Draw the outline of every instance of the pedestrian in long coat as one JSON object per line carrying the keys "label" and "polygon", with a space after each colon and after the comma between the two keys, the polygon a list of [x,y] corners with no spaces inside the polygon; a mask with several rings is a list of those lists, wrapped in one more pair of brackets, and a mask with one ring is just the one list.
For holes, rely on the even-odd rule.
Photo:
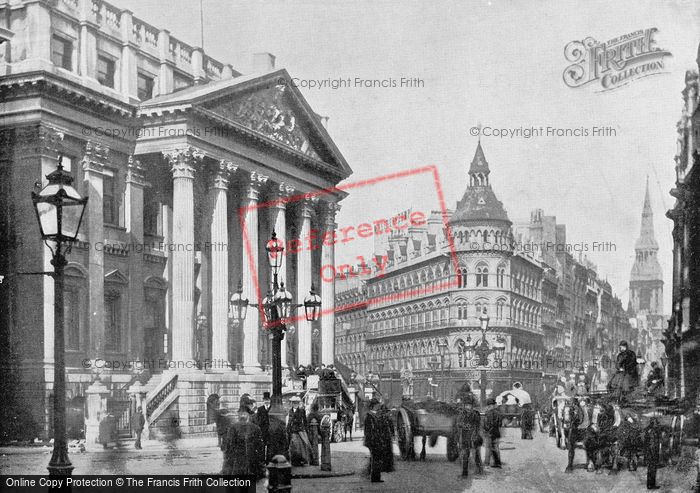
{"label": "pedestrian in long coat", "polygon": [[300,398],[296,396],[289,399],[293,406],[289,412],[287,426],[287,431],[291,460],[293,466],[305,466],[310,464],[311,458],[311,445],[308,436],[305,410],[299,406]]}
{"label": "pedestrian in long coat", "polygon": [[384,482],[381,480],[382,460],[381,455],[383,450],[382,445],[382,434],[380,420],[377,410],[380,404],[379,399],[373,398],[369,402],[369,410],[365,418],[364,429],[364,445],[370,450],[370,476],[371,482]]}
{"label": "pedestrian in long coat", "polygon": [[497,408],[495,399],[490,398],[486,400],[487,410],[484,419],[484,433],[486,441],[486,453],[485,462],[488,467],[493,459],[493,468],[502,468],[499,449],[500,436],[501,416]]}
{"label": "pedestrian in long coat", "polygon": [[474,449],[474,460],[477,474],[483,474],[483,468],[481,458],[481,448],[483,441],[480,432],[481,417],[479,411],[474,408],[476,404],[476,397],[469,393],[463,393],[460,397],[460,402],[461,406],[458,422],[458,430],[461,439],[460,442],[462,453],[462,476],[467,477],[470,454],[472,449]]}
{"label": "pedestrian in long coat", "polygon": [[649,424],[645,429],[643,433],[644,451],[644,455],[647,466],[647,477],[646,484],[648,490],[659,489],[656,480],[657,471],[659,460],[659,444],[661,440],[661,431],[657,418],[652,418]]}
{"label": "pedestrian in long coat", "polygon": [[224,462],[222,470],[222,475],[251,475],[259,479],[265,475],[264,458],[264,447],[260,428],[250,421],[249,410],[241,406],[238,413],[238,420],[229,426],[223,447],[224,457]]}
{"label": "pedestrian in long coat", "polygon": [[385,404],[381,404],[377,413],[379,420],[381,435],[381,468],[382,472],[394,472],[393,440],[394,429],[389,409]]}
{"label": "pedestrian in long coat", "polygon": [[136,435],[135,448],[138,449],[142,449],[141,438],[145,425],[145,418],[142,412],[142,407],[138,406],[132,418],[132,424],[134,431]]}
{"label": "pedestrian in long coat", "polygon": [[267,451],[269,443],[269,425],[270,397],[270,392],[263,392],[263,405],[257,408],[254,422],[260,427],[263,441],[265,446],[266,453],[265,456],[267,462],[271,457]]}

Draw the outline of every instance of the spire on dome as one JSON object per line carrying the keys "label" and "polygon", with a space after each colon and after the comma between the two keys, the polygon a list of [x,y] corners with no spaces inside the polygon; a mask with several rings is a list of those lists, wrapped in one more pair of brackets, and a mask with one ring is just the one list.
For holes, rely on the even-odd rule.
{"label": "spire on dome", "polygon": [[479,139],[475,153],[470,165],[469,172],[470,186],[489,186],[488,178],[490,171],[489,166],[482,148],[480,140]]}
{"label": "spire on dome", "polygon": [[489,166],[482,147],[479,141],[469,169],[469,184],[464,194],[450,220],[450,224],[488,220],[496,220],[511,223],[502,203],[498,200],[489,183]]}

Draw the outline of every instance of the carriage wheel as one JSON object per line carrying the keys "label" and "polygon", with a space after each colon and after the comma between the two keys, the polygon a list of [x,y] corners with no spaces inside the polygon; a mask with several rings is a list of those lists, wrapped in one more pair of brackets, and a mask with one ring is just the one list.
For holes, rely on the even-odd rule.
{"label": "carriage wheel", "polygon": [[411,423],[407,412],[401,408],[397,416],[396,434],[400,451],[401,457],[404,460],[409,460],[415,456],[414,447],[414,438],[411,427]]}
{"label": "carriage wheel", "polygon": [[[447,450],[446,452],[448,461],[453,462],[458,458],[460,453],[459,446],[459,442],[457,434],[460,430],[454,429],[447,437]],[[479,453],[478,451],[475,453]]]}
{"label": "carriage wheel", "polygon": [[338,419],[333,425],[331,437],[331,441],[337,443],[342,442],[344,437],[344,424]]}
{"label": "carriage wheel", "polygon": [[670,438],[669,451],[671,456],[680,455],[685,417],[686,416],[680,415],[673,417],[671,425]]}

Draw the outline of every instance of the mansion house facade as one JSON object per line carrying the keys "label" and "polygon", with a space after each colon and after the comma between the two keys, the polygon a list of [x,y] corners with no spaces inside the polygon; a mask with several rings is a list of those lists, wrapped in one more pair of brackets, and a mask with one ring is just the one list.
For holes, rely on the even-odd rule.
{"label": "mansion house facade", "polygon": [[[50,436],[53,380],[53,279],[48,276],[26,276],[23,272],[51,271],[51,252],[41,241],[30,193],[61,162],[88,203],[78,239],[67,256],[65,306],[67,385],[70,432],[79,437],[82,419],[89,434],[107,411],[117,417],[120,432],[128,436],[130,413],[142,404],[151,435],[214,433],[212,407],[236,407],[240,395],[247,392],[259,399],[270,386],[270,339],[263,329],[258,311],[250,308],[242,325],[229,319],[229,299],[241,282],[245,297],[258,304],[258,293],[266,294],[269,269],[264,248],[273,231],[283,242],[307,235],[311,229],[332,230],[343,191],[320,193],[353,173],[327,132],[320,117],[309,106],[284,69],[275,69],[272,54],[255,54],[254,72],[246,75],[122,9],[101,0],[0,0],[0,25],[7,41],[0,46],[0,233],[5,243],[0,260],[0,272],[5,278],[0,287],[0,343],[9,363],[3,373],[5,402],[3,419],[21,419],[27,437]],[[283,365],[312,364],[312,333],[319,333],[318,359],[327,364],[334,362],[334,282],[320,282],[320,265],[333,261],[333,245],[287,255],[279,276],[300,301],[315,283],[323,300],[324,315],[316,322],[299,321],[283,345]],[[98,407],[87,406],[91,394],[100,396]]]}

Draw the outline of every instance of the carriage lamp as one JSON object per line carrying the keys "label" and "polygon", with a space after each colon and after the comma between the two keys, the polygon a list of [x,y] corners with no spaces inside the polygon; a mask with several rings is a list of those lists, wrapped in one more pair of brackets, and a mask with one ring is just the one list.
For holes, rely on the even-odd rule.
{"label": "carriage lamp", "polygon": [[64,330],[64,270],[67,263],[66,254],[77,237],[88,199],[82,197],[72,185],[73,177],[63,167],[62,156],[58,156],[57,169],[46,176],[49,183],[38,192],[32,192],[31,196],[38,222],[42,239],[50,250],[52,255],[53,272],[38,272],[33,274],[52,276],[54,283],[54,410],[53,417],[54,445],[51,458],[47,467],[50,475],[71,475],[73,468],[68,456],[66,433],[65,343]]}
{"label": "carriage lamp", "polygon": [[275,275],[277,274],[282,264],[284,247],[282,241],[277,238],[276,234],[273,230],[270,240],[266,243],[266,249],[268,256],[269,264],[272,270]]}
{"label": "carriage lamp", "polygon": [[321,304],[321,298],[315,291],[314,285],[312,284],[309,294],[304,300],[304,305],[306,316],[307,321],[316,321],[319,319]]}

